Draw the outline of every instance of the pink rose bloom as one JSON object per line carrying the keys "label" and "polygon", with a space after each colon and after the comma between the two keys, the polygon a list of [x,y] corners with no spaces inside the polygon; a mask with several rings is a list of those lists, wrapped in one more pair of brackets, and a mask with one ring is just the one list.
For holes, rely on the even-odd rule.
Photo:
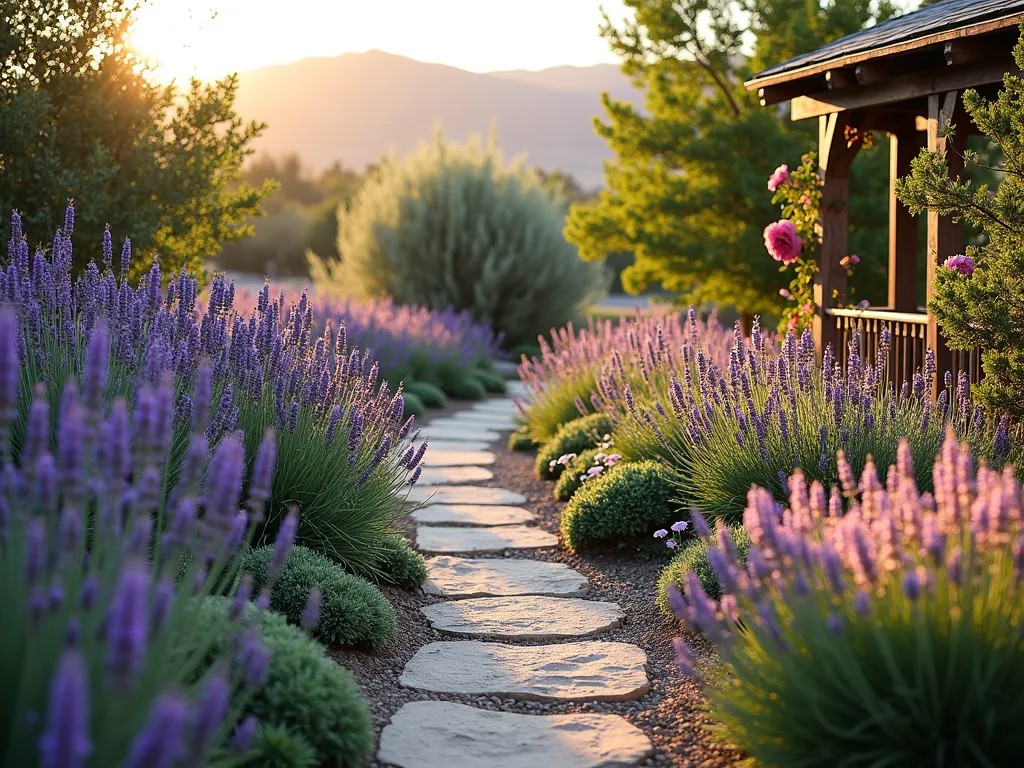
{"label": "pink rose bloom", "polygon": [[812,199],[807,195],[803,195],[800,200],[800,202],[805,208],[810,207],[812,203]]}
{"label": "pink rose bloom", "polygon": [[968,277],[972,275],[975,269],[975,265],[973,261],[969,256],[963,255],[957,255],[947,259],[944,263],[945,267]]}
{"label": "pink rose bloom", "polygon": [[768,180],[767,187],[769,191],[773,192],[777,190],[777,188],[787,183],[790,177],[788,166],[787,164],[782,164],[775,170]]}
{"label": "pink rose bloom", "polygon": [[787,300],[793,300],[794,298],[790,291],[784,287],[779,290],[779,295],[783,298]]}
{"label": "pink rose bloom", "polygon": [[804,303],[806,304],[802,305],[801,309],[804,314],[809,314],[811,313],[813,309],[811,305],[808,303]]}
{"label": "pink rose bloom", "polygon": [[870,304],[868,300],[864,299],[857,303],[856,308],[860,310],[865,310],[869,308]]}
{"label": "pink rose bloom", "polygon": [[860,259],[858,255],[854,254],[850,254],[848,258],[853,265],[856,265],[860,263]]}
{"label": "pink rose bloom", "polygon": [[802,248],[803,240],[797,234],[796,228],[793,222],[788,220],[781,220],[768,225],[763,232],[765,245],[772,258],[786,264],[793,262],[797,259]]}

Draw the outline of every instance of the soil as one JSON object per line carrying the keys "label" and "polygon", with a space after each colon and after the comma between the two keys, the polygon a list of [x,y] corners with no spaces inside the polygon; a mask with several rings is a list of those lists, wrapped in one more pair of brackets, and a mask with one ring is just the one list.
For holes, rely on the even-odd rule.
{"label": "soil", "polygon": [[[599,640],[626,642],[640,646],[647,654],[651,691],[638,701],[605,703],[556,703],[522,702],[494,697],[427,693],[401,687],[397,681],[404,667],[419,648],[430,642],[449,639],[432,629],[419,608],[438,600],[428,595],[387,588],[383,591],[396,609],[399,630],[395,641],[387,648],[374,652],[335,649],[330,655],[352,672],[371,708],[376,739],[393,714],[406,702],[430,699],[460,701],[487,709],[533,714],[592,712],[619,714],[649,735],[656,753],[642,765],[659,767],[722,768],[739,764],[742,754],[712,738],[699,687],[681,674],[675,665],[672,640],[679,632],[679,625],[661,614],[655,604],[655,584],[664,562],[634,558],[632,548],[616,552],[576,555],[561,547],[506,553],[510,556],[566,563],[587,577],[591,585],[580,597],[619,603],[627,615],[623,627],[601,634]],[[523,494],[529,500],[526,506],[538,515],[538,526],[557,534],[559,515],[564,504],[553,499],[554,484],[537,479],[533,473],[534,452],[508,452],[504,438],[489,448],[498,455],[493,467],[494,479],[480,485],[500,487]],[[699,635],[686,637],[697,653],[714,663],[714,652]],[[466,406],[452,401],[444,411],[451,412]],[[425,420],[447,414],[432,408]],[[384,767],[373,756],[368,764],[373,768]]]}

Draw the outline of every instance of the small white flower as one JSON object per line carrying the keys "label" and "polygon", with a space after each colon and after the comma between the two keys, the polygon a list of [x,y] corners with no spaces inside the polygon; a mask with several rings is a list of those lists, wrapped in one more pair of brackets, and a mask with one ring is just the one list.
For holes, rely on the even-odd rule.
{"label": "small white flower", "polygon": [[660,529],[654,532],[653,536],[657,538],[665,538],[668,534],[668,530],[664,529]]}
{"label": "small white flower", "polygon": [[689,525],[687,521],[676,521],[671,527],[672,530],[676,532],[681,532],[687,529]]}
{"label": "small white flower", "polygon": [[671,549],[672,549],[676,548],[677,544],[677,542],[673,539],[668,539],[670,540],[666,541],[666,546]]}
{"label": "small white flower", "polygon": [[555,460],[551,460],[549,463],[549,468],[553,468],[557,466],[559,461]]}

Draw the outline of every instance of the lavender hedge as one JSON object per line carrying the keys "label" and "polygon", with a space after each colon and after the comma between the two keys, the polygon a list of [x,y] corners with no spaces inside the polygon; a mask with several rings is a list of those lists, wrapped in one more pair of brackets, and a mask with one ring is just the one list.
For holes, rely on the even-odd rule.
{"label": "lavender hedge", "polygon": [[[62,381],[59,406],[53,410],[41,393],[25,394],[25,361],[36,357],[16,314],[31,306],[20,287],[30,284],[17,265],[6,274],[23,300],[16,307],[0,306],[0,593],[6,606],[0,638],[0,675],[6,690],[0,701],[0,762],[5,765],[76,766],[232,765],[248,758],[256,721],[243,718],[247,701],[262,687],[271,660],[257,629],[239,620],[250,596],[244,589],[235,594],[235,556],[253,537],[269,496],[275,458],[274,436],[265,437],[253,460],[247,502],[239,509],[245,458],[242,442],[234,434],[223,438],[208,459],[208,440],[201,430],[186,430],[184,460],[173,479],[168,469],[177,394],[168,375],[141,382],[134,407],[118,396],[108,410],[105,397],[118,384],[108,376],[117,350],[103,325],[93,324],[87,337],[74,332],[86,363],[82,376]],[[209,665],[215,637],[195,622],[202,595],[232,594],[232,612],[218,629],[234,639]],[[294,539],[297,518],[291,514],[279,528],[273,571],[279,573]],[[16,456],[10,440],[20,401],[30,399]],[[201,390],[194,399],[197,411],[209,406]],[[57,317],[71,302],[48,308]]]}
{"label": "lavender hedge", "polygon": [[[183,272],[165,282],[156,261],[136,288],[125,280],[132,252],[128,239],[122,248],[118,277],[114,270],[111,233],[104,233],[102,266],[92,263],[76,280],[71,280],[73,209],[69,208],[65,226],[55,236],[49,254],[31,253],[17,214],[13,215],[7,267],[0,275],[0,300],[14,306],[20,324],[16,348],[22,369],[17,419],[11,429],[16,456],[24,446],[31,393],[40,385],[53,413],[66,381],[78,376],[97,377],[103,367],[103,389],[90,388],[90,407],[100,413],[120,396],[134,409],[150,389],[169,377],[173,405],[170,417],[169,477],[174,478],[185,460],[190,428],[202,429],[211,447],[239,429],[244,433],[246,484],[251,482],[256,451],[266,429],[276,430],[278,455],[260,539],[274,534],[288,506],[297,505],[302,513],[297,539],[361,573],[376,574],[387,553],[384,542],[400,512],[405,486],[416,479],[422,454],[407,443],[413,420],[405,418],[402,394],[380,381],[379,366],[366,351],[349,345],[344,328],[326,324],[315,334],[313,308],[305,296],[287,304],[283,295],[272,299],[266,286],[247,315],[235,309],[234,286],[216,276],[204,309],[200,312],[197,281]],[[104,335],[111,350],[109,362],[88,359],[89,340]]]}
{"label": "lavender hedge", "polygon": [[[841,484],[830,492],[798,471],[789,480],[789,506],[781,515],[771,493],[759,487],[750,491],[744,520],[752,542],[744,567],[725,528],[719,527],[716,543],[702,518],[693,518],[699,533],[711,543],[708,559],[723,589],[720,601],[709,600],[696,574],[689,573],[685,597],[670,588],[670,598],[678,615],[713,641],[728,672],[708,685],[712,716],[723,725],[722,736],[761,764],[793,766],[848,765],[1008,766],[1019,763],[1024,740],[1019,724],[1024,713],[1024,657],[1020,650],[1024,605],[1024,497],[1012,469],[975,468],[971,449],[948,430],[932,472],[934,493],[920,492],[910,446],[902,440],[883,484],[870,461],[856,484],[851,466],[839,457]],[[679,664],[686,674],[697,675],[695,656],[682,638],[676,643]]]}

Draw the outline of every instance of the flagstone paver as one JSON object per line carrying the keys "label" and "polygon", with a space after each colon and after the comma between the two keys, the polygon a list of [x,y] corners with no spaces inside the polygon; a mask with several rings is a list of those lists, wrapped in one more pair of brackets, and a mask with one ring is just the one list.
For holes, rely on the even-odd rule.
{"label": "flagstone paver", "polygon": [[495,463],[496,457],[493,452],[482,450],[447,450],[435,449],[433,444],[429,444],[422,464],[426,467],[482,466],[489,465]]}
{"label": "flagstone paver", "polygon": [[491,471],[482,467],[474,466],[448,466],[444,467],[425,467],[422,471],[419,482],[429,485],[451,485],[463,483],[487,481],[495,477]]}
{"label": "flagstone paver", "polygon": [[562,768],[607,768],[611,766],[636,765],[654,753],[651,741],[639,730],[619,715],[579,714],[541,716],[489,711],[453,702],[419,701],[405,704],[393,717],[391,723],[383,730],[378,758],[383,762],[406,768],[540,768],[547,766]]}
{"label": "flagstone paver", "polygon": [[504,398],[500,399],[487,400],[476,403],[471,407],[471,411],[490,413],[510,414],[514,415],[518,412],[515,398]]}
{"label": "flagstone paver", "polygon": [[518,422],[513,419],[504,417],[490,417],[484,416],[479,418],[459,417],[449,417],[436,419],[428,423],[424,429],[424,433],[437,429],[480,429],[490,431],[512,431],[520,426]]}
{"label": "flagstone paver", "polygon": [[500,488],[455,485],[447,486],[416,485],[411,488],[407,499],[408,503],[423,504],[438,504],[443,503],[456,504],[520,505],[526,502],[526,498],[520,494]]}
{"label": "flagstone paver", "polygon": [[516,419],[514,413],[482,410],[477,410],[472,409],[458,412],[451,416],[446,418],[456,421],[481,422],[493,422],[499,424],[512,424],[518,426],[520,422]]}
{"label": "flagstone paver", "polygon": [[[459,452],[483,452],[491,446],[492,441],[484,441],[440,439],[429,438],[428,447],[425,455],[428,459],[431,453],[456,451]],[[421,439],[417,439],[414,444],[418,449],[418,445],[424,441]]]}
{"label": "flagstone paver", "polygon": [[621,626],[624,613],[616,603],[542,596],[515,596],[511,597],[485,597],[438,603],[421,608],[433,627],[442,633],[508,640],[555,640],[586,637]]}
{"label": "flagstone paver", "polygon": [[502,438],[500,433],[483,427],[467,423],[460,423],[454,426],[435,426],[429,425],[420,430],[420,438],[429,438],[432,443],[435,439],[449,441],[494,442]]}
{"label": "flagstone paver", "polygon": [[414,510],[409,516],[417,523],[431,525],[497,526],[530,523],[537,517],[533,512],[519,507],[503,505],[469,505],[433,504]]}
{"label": "flagstone paver", "polygon": [[423,588],[429,594],[453,598],[467,598],[493,596],[536,595],[571,596],[587,588],[590,584],[585,577],[565,564],[523,559],[467,558],[448,556],[439,556],[427,560],[428,579]]}
{"label": "flagstone paver", "polygon": [[557,537],[539,528],[522,525],[508,525],[485,528],[475,527],[420,526],[416,530],[416,547],[423,552],[436,553],[495,553],[510,549],[527,549],[556,546]]}
{"label": "flagstone paver", "polygon": [[399,682],[404,686],[440,693],[487,695],[537,701],[621,701],[638,699],[649,691],[650,686],[645,669],[646,655],[639,647],[624,643],[590,641],[526,647],[476,641],[446,641],[431,643],[421,648],[406,665]]}

